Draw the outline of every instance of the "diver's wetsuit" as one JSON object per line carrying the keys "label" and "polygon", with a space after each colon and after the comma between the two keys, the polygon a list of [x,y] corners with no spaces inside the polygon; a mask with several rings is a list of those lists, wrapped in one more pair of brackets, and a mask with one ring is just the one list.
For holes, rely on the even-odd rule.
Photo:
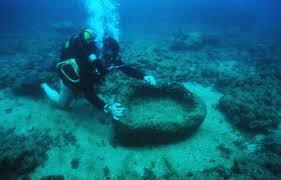
{"label": "diver's wetsuit", "polygon": [[[106,65],[100,60],[96,60],[91,63],[88,58],[90,54],[95,54],[98,58],[97,48],[95,44],[86,44],[80,36],[73,36],[69,42],[69,46],[65,47],[61,50],[61,54],[60,58],[61,62],[65,61],[69,59],[75,59],[78,66],[79,71],[80,81],[78,82],[72,82],[64,75],[60,69],[60,66],[58,66],[58,72],[61,79],[65,86],[69,87],[71,89],[76,92],[82,92],[87,100],[93,105],[94,105],[100,109],[103,109],[105,105],[105,102],[99,98],[96,94],[93,89],[93,85],[99,83],[105,76],[107,72],[111,69],[115,69],[117,68],[126,74],[132,77],[139,79],[143,79],[144,73],[137,70],[129,66],[124,64],[119,55],[115,60],[111,62],[111,64]],[[75,76],[74,70],[70,67],[66,68],[67,74]]]}

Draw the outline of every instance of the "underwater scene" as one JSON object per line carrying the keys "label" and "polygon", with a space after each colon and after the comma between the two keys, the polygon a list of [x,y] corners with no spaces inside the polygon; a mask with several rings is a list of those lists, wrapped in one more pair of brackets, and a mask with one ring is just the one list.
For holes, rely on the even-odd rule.
{"label": "underwater scene", "polygon": [[281,0],[219,0],[213,1],[201,0],[37,0],[1,0],[0,8],[0,180],[160,180],[211,179],[281,179]]}

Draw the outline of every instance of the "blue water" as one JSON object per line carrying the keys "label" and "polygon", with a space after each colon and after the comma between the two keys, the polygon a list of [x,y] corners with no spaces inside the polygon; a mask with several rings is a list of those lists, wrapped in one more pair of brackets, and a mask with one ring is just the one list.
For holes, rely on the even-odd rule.
{"label": "blue water", "polygon": [[[208,25],[210,27],[221,27],[219,28],[234,27],[264,29],[280,27],[281,17],[280,9],[281,7],[281,3],[276,0],[252,0],[248,1],[238,0],[233,0],[229,1],[219,0],[215,2],[210,2],[206,0],[160,0],[151,1],[147,0],[139,1],[120,0],[116,2],[119,3],[118,12],[120,15],[120,28],[135,25],[142,25],[154,23],[168,23],[172,26],[176,26],[179,24],[191,24],[194,26]],[[84,6],[83,0],[64,0],[58,1],[52,0],[48,1],[42,0],[35,1],[31,0],[12,0],[10,1],[1,1],[0,12],[0,18],[3,28],[20,26],[23,23],[39,23],[62,20],[77,22],[84,22],[88,18],[87,11],[87,7]]]}
{"label": "blue water", "polygon": [[[86,177],[110,179],[126,177],[129,172],[128,179],[134,179],[141,168],[144,172],[141,178],[156,179],[155,174],[162,173],[162,166],[167,169],[162,178],[167,177],[183,179],[188,176],[205,175],[209,176],[246,179],[253,177],[257,178],[280,179],[281,173],[280,135],[281,109],[281,0],[98,0],[0,0],[0,143],[5,144],[0,151],[0,177],[24,177],[9,166],[18,166],[17,161],[11,158],[21,156],[21,149],[28,149],[38,164],[25,171],[27,176],[35,172],[34,178],[50,175],[46,172],[49,168],[51,175],[64,174],[70,178]],[[206,126],[198,130],[194,136],[198,141],[191,139],[162,147],[158,150],[158,146],[133,149],[116,145],[115,139],[111,141],[111,128],[103,118],[103,112],[91,109],[89,104],[83,101],[74,108],[65,111],[49,104],[40,90],[20,85],[25,84],[33,86],[41,78],[53,87],[58,88],[58,75],[54,68],[58,62],[61,45],[73,35],[88,27],[95,30],[97,42],[100,48],[105,33],[115,37],[126,50],[123,60],[156,77],[157,82],[175,82],[189,85],[207,105],[209,111]],[[122,87],[135,81],[117,74],[110,77],[102,92],[104,97],[117,96],[128,89]],[[30,160],[24,153],[21,165],[25,167]],[[58,171],[61,162],[66,161],[65,169]],[[23,137],[15,134],[13,128],[20,132],[26,132]],[[64,152],[65,145],[74,153],[68,154]],[[243,156],[242,160],[236,158],[236,151]],[[209,157],[205,145],[209,148],[213,157]],[[129,170],[119,172],[119,165]],[[189,168],[187,172],[180,171],[185,167]],[[139,157],[147,157],[147,163]],[[198,161],[198,166],[189,160]],[[46,158],[49,151],[52,157]],[[188,151],[191,144],[193,152]],[[200,172],[190,171],[198,168]],[[48,133],[50,126],[53,134]],[[46,161],[47,166],[45,170],[43,165]],[[174,159],[166,155],[170,153]],[[10,161],[6,163],[6,155]],[[117,149],[121,156],[116,155]],[[98,167],[97,162],[103,165]]]}

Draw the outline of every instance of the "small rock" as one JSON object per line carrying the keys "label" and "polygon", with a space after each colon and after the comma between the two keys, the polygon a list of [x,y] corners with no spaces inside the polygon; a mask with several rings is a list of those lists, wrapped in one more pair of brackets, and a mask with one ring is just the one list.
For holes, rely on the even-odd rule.
{"label": "small rock", "polygon": [[236,160],[234,160],[233,165],[231,169],[233,172],[237,174],[241,172],[238,161]]}
{"label": "small rock", "polygon": [[80,160],[78,158],[74,158],[73,160],[72,158],[71,165],[72,169],[78,169],[79,168]]}
{"label": "small rock", "polygon": [[108,167],[106,165],[103,169],[104,175],[106,178],[107,180],[110,176],[110,171]]}
{"label": "small rock", "polygon": [[225,144],[221,144],[217,146],[216,149],[220,150],[222,157],[227,158],[225,159],[229,159],[232,153],[232,150],[224,145]]}
{"label": "small rock", "polygon": [[5,108],[5,113],[8,114],[10,114],[13,110],[13,108],[7,108],[6,110]]}
{"label": "small rock", "polygon": [[44,176],[39,180],[64,180],[64,175],[50,175],[48,176]]}
{"label": "small rock", "polygon": [[194,174],[192,172],[188,172],[187,175],[187,177],[192,177]]}

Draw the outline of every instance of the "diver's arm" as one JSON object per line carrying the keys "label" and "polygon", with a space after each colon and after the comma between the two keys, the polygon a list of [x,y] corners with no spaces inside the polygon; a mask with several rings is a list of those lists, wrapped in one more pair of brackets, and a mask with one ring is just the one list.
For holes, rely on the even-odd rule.
{"label": "diver's arm", "polygon": [[123,115],[123,111],[124,109],[120,103],[115,103],[107,104],[94,93],[93,92],[90,87],[89,89],[88,89],[84,91],[85,95],[85,97],[91,104],[95,106],[99,109],[104,111],[106,113],[110,113],[115,120],[120,120],[120,119]]}
{"label": "diver's arm", "polygon": [[130,76],[134,78],[144,80],[151,85],[156,85],[156,81],[154,77],[155,76],[150,75],[146,75],[142,72],[136,69],[126,65],[122,67],[121,66],[121,71]]}
{"label": "diver's arm", "polygon": [[103,100],[98,97],[92,90],[92,88],[88,88],[84,90],[84,94],[86,99],[87,99],[87,101],[91,103],[91,104],[99,109],[103,110],[106,104]]}
{"label": "diver's arm", "polygon": [[76,53],[75,49],[77,48],[75,48],[77,45],[76,46],[77,42],[77,38],[76,36],[72,36],[68,41],[66,41],[62,48],[60,52],[60,60],[63,61],[69,59],[75,58],[75,53]]}
{"label": "diver's arm", "polygon": [[120,69],[122,72],[131,77],[138,79],[144,79],[145,75],[143,72],[134,68],[129,65],[124,64],[121,60],[120,58],[115,64],[115,65],[120,66],[121,66]]}
{"label": "diver's arm", "polygon": [[134,68],[129,66],[130,65],[126,65],[122,67],[121,68],[120,70],[124,73],[131,77],[138,79],[144,79],[144,75],[145,77],[144,73]]}
{"label": "diver's arm", "polygon": [[140,71],[134,68],[129,66],[130,65],[125,65],[120,59],[115,65],[121,66],[120,69],[123,73],[127,74],[127,75],[137,79],[141,79],[144,80],[151,85],[156,85],[156,81],[154,77],[155,76],[149,75],[147,75]]}
{"label": "diver's arm", "polygon": [[66,48],[65,46],[61,49],[60,54],[60,60],[63,61],[69,59],[71,59],[72,54],[70,52],[69,48]]}

